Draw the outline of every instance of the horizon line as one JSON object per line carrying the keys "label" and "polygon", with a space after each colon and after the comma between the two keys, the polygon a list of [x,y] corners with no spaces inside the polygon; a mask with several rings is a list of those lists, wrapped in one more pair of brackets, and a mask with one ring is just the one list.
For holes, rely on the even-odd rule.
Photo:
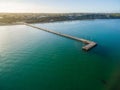
{"label": "horizon line", "polygon": [[73,14],[71,13],[116,13],[120,14],[120,12],[1,12],[0,13],[12,13],[10,14],[15,13],[29,13],[27,14],[31,13],[42,14],[64,14],[65,13],[65,14],[69,13]]}

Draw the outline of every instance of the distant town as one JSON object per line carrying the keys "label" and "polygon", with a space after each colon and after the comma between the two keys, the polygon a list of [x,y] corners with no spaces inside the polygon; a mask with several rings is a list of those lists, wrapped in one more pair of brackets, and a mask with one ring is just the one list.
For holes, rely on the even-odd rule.
{"label": "distant town", "polygon": [[120,19],[120,13],[51,13],[53,14],[49,13],[0,13],[0,25],[6,25],[13,24],[17,24],[17,22],[21,22],[32,23],[41,23],[52,22],[65,21],[80,20],[87,20],[102,19]]}

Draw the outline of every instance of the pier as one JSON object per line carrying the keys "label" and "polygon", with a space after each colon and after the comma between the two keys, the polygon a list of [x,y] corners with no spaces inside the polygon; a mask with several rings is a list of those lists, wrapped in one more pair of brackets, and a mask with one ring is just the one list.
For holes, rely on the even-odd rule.
{"label": "pier", "polygon": [[88,51],[97,45],[98,44],[92,41],[81,38],[75,37],[70,35],[59,33],[61,32],[58,32],[51,30],[46,29],[32,25],[27,23],[23,23],[23,24],[31,27],[34,28],[45,31],[51,33],[64,37],[74,40],[81,42],[85,44],[86,45],[82,47],[83,50]]}

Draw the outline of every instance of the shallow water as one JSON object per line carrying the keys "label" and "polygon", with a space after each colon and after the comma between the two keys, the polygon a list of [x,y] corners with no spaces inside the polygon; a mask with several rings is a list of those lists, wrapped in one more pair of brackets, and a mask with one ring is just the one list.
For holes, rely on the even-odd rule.
{"label": "shallow water", "polygon": [[0,90],[114,90],[117,88],[120,78],[119,65],[120,67],[120,20],[114,20],[98,20],[84,21],[62,22],[57,23],[33,24],[36,26],[54,30],[63,33],[78,37],[83,38],[97,42],[98,46],[87,52],[81,50],[83,43],[79,42],[66,38],[62,37],[46,32],[29,27],[24,25],[4,26],[0,26]]}

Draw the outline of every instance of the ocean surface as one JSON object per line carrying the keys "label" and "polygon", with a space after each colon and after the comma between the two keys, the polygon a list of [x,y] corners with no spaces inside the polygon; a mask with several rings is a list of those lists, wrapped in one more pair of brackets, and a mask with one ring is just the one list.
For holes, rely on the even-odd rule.
{"label": "ocean surface", "polygon": [[105,20],[88,20],[82,21],[60,22],[51,23],[37,24],[33,24],[36,26],[45,28],[78,37],[83,38],[94,41],[99,45],[87,52],[82,50],[83,43],[77,41],[62,37],[40,30],[23,25],[4,26],[0,26],[0,90],[120,90],[120,19],[113,19],[109,20],[103,19]]}

